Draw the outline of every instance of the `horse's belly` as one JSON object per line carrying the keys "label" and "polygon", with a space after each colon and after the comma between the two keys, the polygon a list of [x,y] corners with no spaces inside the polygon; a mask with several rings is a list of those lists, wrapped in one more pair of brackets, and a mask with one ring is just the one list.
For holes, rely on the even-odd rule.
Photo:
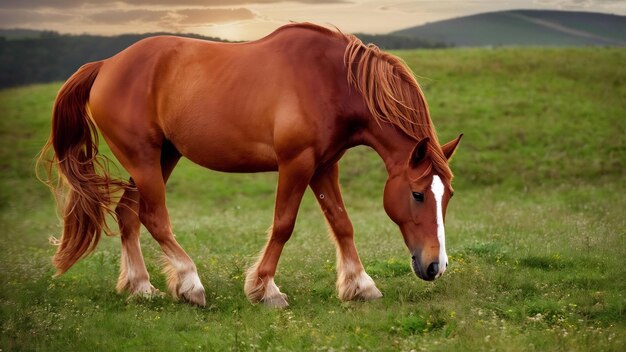
{"label": "horse's belly", "polygon": [[181,154],[195,163],[213,170],[225,172],[252,172],[277,171],[277,160],[273,147],[267,144],[258,142],[225,139],[207,136],[207,137],[190,142],[186,141],[177,143],[176,139],[172,141]]}

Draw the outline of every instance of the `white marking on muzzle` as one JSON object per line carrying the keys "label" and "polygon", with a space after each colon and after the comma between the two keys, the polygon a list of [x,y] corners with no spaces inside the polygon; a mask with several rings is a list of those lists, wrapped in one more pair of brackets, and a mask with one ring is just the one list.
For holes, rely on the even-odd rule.
{"label": "white marking on muzzle", "polygon": [[431,191],[433,192],[436,203],[437,223],[437,236],[439,243],[440,248],[439,251],[439,270],[436,278],[440,277],[445,271],[448,260],[445,247],[445,231],[443,217],[442,204],[442,200],[444,192],[444,187],[443,183],[438,175],[434,175],[433,180],[431,186]]}

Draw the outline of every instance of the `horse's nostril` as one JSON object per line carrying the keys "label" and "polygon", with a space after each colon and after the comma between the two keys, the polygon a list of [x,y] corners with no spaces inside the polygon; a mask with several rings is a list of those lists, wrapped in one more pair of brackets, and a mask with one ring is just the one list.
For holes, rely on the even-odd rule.
{"label": "horse's nostril", "polygon": [[438,273],[439,269],[439,265],[438,262],[433,262],[428,266],[427,270],[426,274],[427,272],[428,279],[433,280]]}

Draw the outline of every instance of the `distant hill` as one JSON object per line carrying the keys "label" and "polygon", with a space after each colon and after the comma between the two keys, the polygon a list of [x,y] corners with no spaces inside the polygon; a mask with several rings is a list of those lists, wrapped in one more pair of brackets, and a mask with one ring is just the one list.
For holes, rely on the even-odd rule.
{"label": "distant hill", "polygon": [[405,49],[428,48],[441,48],[449,46],[441,42],[431,41],[419,38],[402,35],[386,34],[373,34],[355,33],[355,35],[362,41],[367,44],[372,43],[384,50]]}
{"label": "distant hill", "polygon": [[35,38],[39,38],[46,35],[44,33],[56,33],[51,31],[45,31],[28,29],[16,28],[12,29],[0,28],[0,37],[1,37],[7,40],[31,39]]}
{"label": "distant hill", "polygon": [[[85,63],[104,59],[112,56],[139,40],[147,37],[169,33],[130,34],[110,37],[89,35],[64,35],[51,31],[11,30],[1,29],[0,34],[0,88],[34,83],[58,81],[66,79]],[[181,36],[218,41],[225,41],[218,38],[206,37],[193,34],[177,34]]]}
{"label": "distant hill", "polygon": [[[146,34],[130,34],[110,37],[106,36],[82,35],[62,35],[53,31],[39,31],[23,29],[0,29],[0,88],[25,84],[65,80],[83,64],[87,62],[104,59],[112,56],[139,40],[148,37],[158,35],[175,35],[215,41],[225,41],[218,38],[207,37],[193,34],[152,33]],[[443,44],[406,36],[356,34],[366,43],[374,43],[384,49],[430,48],[443,47]]]}
{"label": "distant hill", "polygon": [[509,11],[486,13],[435,22],[394,32],[389,34],[409,36],[432,42],[441,42],[455,46],[489,46],[512,45],[568,46],[608,45],[613,46],[626,46],[626,16],[587,12],[578,12],[543,10],[512,10]]}
{"label": "distant hill", "polygon": [[[448,46],[440,42],[433,42],[409,36],[402,35],[382,34],[377,34],[355,33],[364,43],[373,43],[383,49],[403,49],[426,48],[438,48]],[[38,39],[48,37],[54,37],[63,36],[56,31],[23,29],[19,28],[11,29],[0,28],[0,37],[10,41],[14,40],[31,39]],[[192,34],[182,34],[184,36],[213,40],[222,41],[221,39]],[[156,34],[135,35],[131,34],[124,36],[135,36],[139,38]],[[181,34],[164,33],[157,34],[177,35]],[[73,37],[68,35],[62,35],[67,37]]]}

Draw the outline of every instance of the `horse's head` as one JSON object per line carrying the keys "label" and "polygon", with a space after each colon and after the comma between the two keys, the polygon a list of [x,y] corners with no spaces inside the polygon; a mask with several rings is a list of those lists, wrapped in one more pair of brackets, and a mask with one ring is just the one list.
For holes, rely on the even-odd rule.
{"label": "horse's head", "polygon": [[384,208],[391,219],[399,226],[407,246],[412,256],[412,266],[416,275],[424,280],[431,281],[439,277],[445,272],[448,262],[445,246],[445,239],[444,220],[448,203],[453,194],[450,183],[452,174],[444,175],[436,170],[442,170],[437,164],[445,163],[446,170],[448,161],[453,154],[462,136],[462,135],[442,147],[443,155],[436,155],[429,139],[425,138],[419,141],[407,159],[406,166],[400,171],[390,174],[385,187],[384,196]]}

